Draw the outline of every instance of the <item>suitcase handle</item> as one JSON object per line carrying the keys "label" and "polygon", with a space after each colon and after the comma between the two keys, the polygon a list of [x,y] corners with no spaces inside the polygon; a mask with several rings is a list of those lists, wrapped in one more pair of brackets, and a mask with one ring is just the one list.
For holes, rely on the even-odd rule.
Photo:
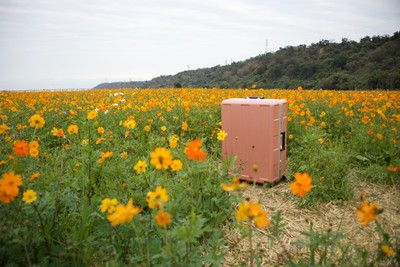
{"label": "suitcase handle", "polygon": [[280,140],[281,139],[280,151],[284,151],[285,149],[285,137],[286,133],[285,132],[281,132]]}
{"label": "suitcase handle", "polygon": [[250,97],[246,97],[246,99],[264,99],[264,97],[256,96],[248,96]]}

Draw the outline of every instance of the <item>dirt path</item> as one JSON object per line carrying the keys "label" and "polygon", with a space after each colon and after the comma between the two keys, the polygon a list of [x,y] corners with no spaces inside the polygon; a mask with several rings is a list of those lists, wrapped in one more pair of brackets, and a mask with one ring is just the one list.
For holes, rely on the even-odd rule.
{"label": "dirt path", "polygon": [[[380,239],[375,231],[375,222],[371,223],[369,227],[365,227],[357,221],[358,217],[354,212],[360,202],[358,197],[348,202],[320,204],[317,208],[309,209],[296,207],[296,200],[292,197],[289,187],[289,182],[285,181],[274,187],[267,189],[260,186],[247,189],[243,194],[253,201],[258,201],[268,213],[268,218],[280,210],[284,226],[275,242],[271,242],[273,238],[271,229],[260,230],[255,228],[253,245],[260,260],[262,266],[277,266],[284,265],[285,261],[290,258],[297,262],[301,258],[308,258],[309,254],[307,249],[295,247],[292,242],[305,237],[299,233],[308,230],[312,222],[314,231],[323,232],[330,230],[335,231],[339,229],[344,235],[343,243],[360,245],[371,251],[375,251]],[[400,237],[400,187],[388,186],[357,182],[358,186],[355,190],[355,196],[365,193],[370,193],[369,201],[376,203],[379,207],[384,209],[383,213],[377,216],[379,221],[390,235],[393,241],[396,237]],[[247,255],[243,252],[249,250],[248,238],[241,238],[240,230],[232,225],[227,225],[225,231],[228,244],[226,248],[226,255],[223,266],[238,266],[246,263]]]}

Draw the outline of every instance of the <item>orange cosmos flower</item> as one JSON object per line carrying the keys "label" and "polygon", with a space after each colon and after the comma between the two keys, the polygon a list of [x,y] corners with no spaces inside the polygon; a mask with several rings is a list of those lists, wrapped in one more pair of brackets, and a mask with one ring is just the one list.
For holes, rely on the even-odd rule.
{"label": "orange cosmos flower", "polygon": [[399,171],[399,166],[394,166],[391,164],[390,163],[387,169],[390,171],[395,172]]}
{"label": "orange cosmos flower", "polygon": [[155,218],[158,225],[164,228],[166,228],[168,224],[170,224],[172,222],[171,217],[171,215],[163,210],[159,210]]}
{"label": "orange cosmos flower", "polygon": [[16,155],[20,157],[23,157],[29,154],[30,150],[29,145],[25,140],[19,140],[14,143],[13,150]]}
{"label": "orange cosmos flower", "polygon": [[379,210],[378,206],[376,204],[372,203],[368,203],[364,201],[357,207],[357,208],[355,212],[359,217],[360,215],[359,222],[363,222],[365,227],[367,227],[369,224],[371,222],[375,220],[376,220],[377,214]]}
{"label": "orange cosmos flower", "polygon": [[64,132],[62,128],[58,129],[54,127],[53,127],[52,131],[51,131],[53,135],[54,136],[58,136],[56,137],[63,138],[65,136]]}
{"label": "orange cosmos flower", "polygon": [[181,128],[184,132],[185,131],[188,129],[188,124],[186,122],[182,122]]}
{"label": "orange cosmos flower", "polygon": [[34,173],[31,175],[29,180],[31,181],[38,178],[39,176],[40,178],[40,174],[41,173],[38,172]]}
{"label": "orange cosmos flower", "polygon": [[261,208],[260,204],[257,203],[244,201],[245,202],[240,203],[238,209],[236,213],[236,217],[237,221],[246,221],[250,219],[253,219],[256,225],[256,227],[260,228],[264,228],[269,227],[270,223],[267,218],[267,212]]}
{"label": "orange cosmos flower", "polygon": [[199,161],[205,161],[205,159],[206,153],[200,149],[202,148],[202,143],[200,139],[196,139],[190,142],[189,142],[185,150],[185,154],[187,155],[189,159]]}
{"label": "orange cosmos flower", "polygon": [[0,202],[5,202],[3,203],[7,204],[11,201],[17,196],[19,192],[19,188],[22,184],[22,180],[21,175],[15,174],[14,172],[11,172],[3,174],[2,179],[0,179]]}
{"label": "orange cosmos flower", "polygon": [[103,163],[105,159],[111,157],[113,154],[113,152],[108,151],[104,153],[102,151],[100,158],[98,159],[98,163]]}
{"label": "orange cosmos flower", "polygon": [[291,183],[290,188],[291,190],[293,195],[298,195],[301,197],[302,197],[306,196],[308,192],[312,189],[312,180],[310,176],[306,173],[300,174],[302,173],[297,173],[293,176],[295,176],[295,182]]}

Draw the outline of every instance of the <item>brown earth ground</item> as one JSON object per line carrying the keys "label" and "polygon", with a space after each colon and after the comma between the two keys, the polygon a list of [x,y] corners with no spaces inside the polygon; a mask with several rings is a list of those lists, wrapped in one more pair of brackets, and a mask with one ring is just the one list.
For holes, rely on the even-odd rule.
{"label": "brown earth ground", "polygon": [[[360,202],[359,197],[361,193],[369,193],[368,201],[376,203],[384,212],[378,215],[379,222],[391,237],[391,243],[400,242],[400,187],[383,185],[361,182],[353,183],[358,185],[355,189],[355,196],[353,200],[334,203],[319,204],[314,208],[301,208],[297,207],[298,200],[292,197],[289,187],[290,182],[284,181],[269,189],[261,186],[250,187],[242,195],[260,203],[264,209],[268,211],[268,217],[270,221],[273,214],[281,210],[284,226],[275,242],[271,242],[273,237],[270,229],[259,229],[253,228],[253,248],[261,266],[283,266],[288,259],[298,263],[300,259],[308,259],[310,254],[307,248],[298,248],[293,242],[300,239],[305,241],[305,237],[300,232],[309,230],[312,221],[314,231],[321,232],[336,231],[340,228],[345,237],[339,242],[349,245],[354,248],[353,244],[368,249],[375,257],[380,239],[376,231],[376,222],[371,222],[368,228],[358,221],[358,217],[354,212]],[[233,224],[226,225],[224,232],[227,245],[225,249],[226,255],[222,266],[249,266],[249,242],[247,237],[242,237],[241,230]],[[379,266],[391,266],[395,264],[392,258],[391,262],[384,262]],[[337,256],[341,257],[341,253],[337,251]],[[244,226],[243,230],[248,229]]]}

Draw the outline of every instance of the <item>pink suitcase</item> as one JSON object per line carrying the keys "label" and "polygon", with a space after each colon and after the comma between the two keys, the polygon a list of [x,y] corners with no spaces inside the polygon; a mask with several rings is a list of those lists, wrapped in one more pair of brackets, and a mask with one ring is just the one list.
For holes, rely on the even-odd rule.
{"label": "pink suitcase", "polygon": [[[239,178],[243,180],[252,181],[259,183],[270,182],[270,183],[277,182],[285,175],[286,167],[286,143],[287,121],[287,100],[273,99],[247,98],[240,99],[238,98],[233,98],[222,101],[221,115],[222,117],[222,128],[228,134],[222,144],[222,152],[225,159],[236,156],[236,160],[235,165],[239,168],[240,172]],[[254,166],[257,166],[256,171]]]}

